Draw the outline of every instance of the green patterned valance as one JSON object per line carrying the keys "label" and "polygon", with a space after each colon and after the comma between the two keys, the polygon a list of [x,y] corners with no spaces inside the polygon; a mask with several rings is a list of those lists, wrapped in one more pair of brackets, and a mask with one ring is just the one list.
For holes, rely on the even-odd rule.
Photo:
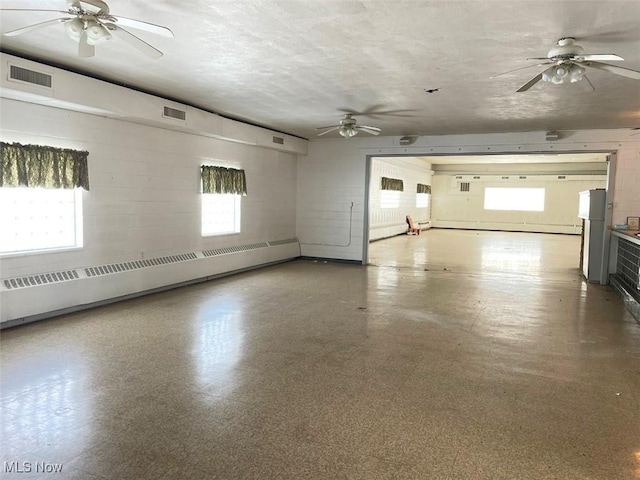
{"label": "green patterned valance", "polygon": [[420,194],[430,194],[431,192],[431,187],[430,185],[422,184],[417,184],[417,193]]}
{"label": "green patterned valance", "polygon": [[87,162],[88,152],[37,145],[22,145],[18,143],[9,144],[4,142],[0,142],[0,187],[38,187],[62,189],[72,189],[78,187],[89,190],[88,167]]}
{"label": "green patterned valance", "polygon": [[201,166],[202,186],[202,192],[208,194],[232,194],[247,195],[245,172],[244,170],[229,168],[214,166]]}
{"label": "green patterned valance", "polygon": [[385,190],[404,191],[403,180],[384,177],[381,177],[381,190]]}

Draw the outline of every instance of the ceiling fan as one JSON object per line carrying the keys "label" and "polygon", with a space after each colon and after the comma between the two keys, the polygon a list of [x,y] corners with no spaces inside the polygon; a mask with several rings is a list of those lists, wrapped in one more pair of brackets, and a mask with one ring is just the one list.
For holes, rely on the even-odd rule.
{"label": "ceiling fan", "polygon": [[95,46],[111,39],[113,34],[142,52],[152,57],[157,58],[161,57],[163,53],[127,30],[122,26],[141,30],[163,36],[173,38],[173,32],[168,28],[150,23],[110,14],[108,5],[103,0],[67,0],[67,10],[19,9],[0,9],[4,12],[48,12],[68,15],[67,16],[49,20],[6,32],[4,36],[17,36],[36,29],[63,22],[66,33],[69,37],[79,42],[78,56],[83,57],[91,57],[95,55]]}
{"label": "ceiling fan", "polygon": [[558,40],[556,46],[549,50],[546,57],[529,58],[528,60],[547,60],[544,62],[523,67],[496,75],[492,78],[535,66],[551,65],[538,74],[518,89],[517,93],[526,91],[540,81],[550,82],[554,84],[571,83],[579,82],[584,80],[591,90],[595,89],[585,74],[587,68],[600,70],[634,79],[640,80],[640,72],[630,69],[601,62],[605,61],[624,61],[623,57],[613,54],[585,54],[583,48],[576,43],[576,39],[572,37],[566,37]]}
{"label": "ceiling fan", "polygon": [[346,139],[355,136],[360,131],[374,135],[379,135],[381,131],[381,128],[364,125],[358,125],[353,113],[346,113],[340,121],[339,125],[333,125],[316,128],[316,130],[325,130],[318,134],[319,137],[335,130],[337,130],[340,135]]}

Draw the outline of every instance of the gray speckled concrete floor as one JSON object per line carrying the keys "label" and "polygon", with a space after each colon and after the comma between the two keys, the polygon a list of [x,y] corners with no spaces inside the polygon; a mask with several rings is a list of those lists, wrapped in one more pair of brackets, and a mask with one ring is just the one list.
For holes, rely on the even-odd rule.
{"label": "gray speckled concrete floor", "polygon": [[[3,331],[1,344],[2,478],[155,479],[607,479],[640,479],[640,328],[609,287],[584,283],[578,271],[579,239],[572,236],[433,230],[418,236],[401,236],[371,244],[369,266],[297,261]],[[42,464],[62,464],[62,473],[35,472]],[[25,467],[29,461],[31,473],[7,473],[8,467]]]}

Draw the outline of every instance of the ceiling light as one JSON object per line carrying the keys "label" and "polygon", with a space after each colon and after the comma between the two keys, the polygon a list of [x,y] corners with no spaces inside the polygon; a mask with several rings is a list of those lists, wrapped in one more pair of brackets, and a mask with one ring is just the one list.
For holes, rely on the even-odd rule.
{"label": "ceiling light", "polygon": [[103,42],[111,39],[111,35],[107,28],[102,24],[94,20],[88,20],[86,29],[87,35],[87,42],[91,45],[96,45]]}
{"label": "ceiling light", "polygon": [[64,27],[66,32],[69,37],[75,40],[79,40],[84,29],[84,22],[80,18],[76,17],[75,19],[64,22]]}
{"label": "ceiling light", "polygon": [[343,137],[345,138],[349,138],[354,136],[359,132],[353,128],[349,126],[343,126],[338,129],[338,133]]}
{"label": "ceiling light", "polygon": [[585,73],[585,69],[577,64],[573,64],[570,69],[569,78],[570,76],[570,82],[573,83],[577,82],[583,79],[584,73]]}
{"label": "ceiling light", "polygon": [[542,75],[542,80],[556,84],[562,84],[568,81],[574,83],[582,80],[585,72],[584,68],[574,63],[569,64],[561,64],[552,69],[552,76],[545,72]]}

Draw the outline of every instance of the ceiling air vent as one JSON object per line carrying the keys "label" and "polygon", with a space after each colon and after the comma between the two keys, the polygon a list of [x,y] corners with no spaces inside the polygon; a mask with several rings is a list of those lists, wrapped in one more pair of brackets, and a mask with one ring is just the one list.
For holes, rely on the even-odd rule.
{"label": "ceiling air vent", "polygon": [[468,182],[461,182],[460,185],[460,191],[463,192],[469,192],[470,190],[470,183]]}
{"label": "ceiling air vent", "polygon": [[31,70],[13,65],[10,65],[9,80],[12,80],[36,85],[48,88],[52,88],[52,76],[44,73]]}
{"label": "ceiling air vent", "polygon": [[184,121],[186,120],[186,112],[181,110],[165,106],[164,105],[163,117],[176,119]]}
{"label": "ceiling air vent", "polygon": [[280,137],[273,136],[272,139],[273,143],[283,145],[284,143],[284,138]]}

